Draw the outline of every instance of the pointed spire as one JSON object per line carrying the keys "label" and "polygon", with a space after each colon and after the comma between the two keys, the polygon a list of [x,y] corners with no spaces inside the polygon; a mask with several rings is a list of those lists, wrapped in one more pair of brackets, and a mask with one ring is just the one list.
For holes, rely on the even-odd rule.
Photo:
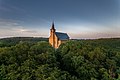
{"label": "pointed spire", "polygon": [[50,29],[55,29],[54,26],[54,21],[52,24],[52,28]]}

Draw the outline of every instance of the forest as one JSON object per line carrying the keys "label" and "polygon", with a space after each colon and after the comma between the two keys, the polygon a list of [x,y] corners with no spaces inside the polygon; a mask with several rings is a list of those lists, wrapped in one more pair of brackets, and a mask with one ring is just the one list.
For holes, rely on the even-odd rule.
{"label": "forest", "polygon": [[101,39],[87,40],[70,40],[65,43],[60,45],[59,49],[54,49],[48,42],[48,38],[22,38],[18,37],[20,38],[10,38],[0,39],[0,80],[120,80],[120,38]]}

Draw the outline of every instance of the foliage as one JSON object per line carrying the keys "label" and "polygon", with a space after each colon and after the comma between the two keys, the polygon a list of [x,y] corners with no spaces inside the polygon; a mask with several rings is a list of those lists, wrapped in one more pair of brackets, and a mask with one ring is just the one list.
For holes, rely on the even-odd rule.
{"label": "foliage", "polygon": [[12,37],[10,38],[4,38],[0,39],[0,47],[8,47],[13,46],[19,43],[20,42],[26,42],[24,41],[29,42],[35,43],[41,41],[48,41],[48,38],[36,37]]}
{"label": "foliage", "polygon": [[21,41],[17,43],[11,45],[13,46],[2,46],[0,49],[0,80],[119,80],[120,78],[120,49],[119,51],[120,43],[120,39],[100,39],[98,40],[79,40],[81,41],[72,40],[62,44],[58,49],[55,49],[49,45],[49,43],[45,41],[36,42],[22,41]]}

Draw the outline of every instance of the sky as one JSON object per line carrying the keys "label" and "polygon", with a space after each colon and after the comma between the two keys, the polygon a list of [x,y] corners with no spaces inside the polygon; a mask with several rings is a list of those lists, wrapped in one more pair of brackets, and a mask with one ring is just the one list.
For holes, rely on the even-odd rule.
{"label": "sky", "polygon": [[64,32],[68,34],[72,39],[84,39],[103,38],[109,38],[120,37],[120,0],[0,0],[0,38],[9,37],[49,37],[50,30],[52,23],[53,22],[54,22],[56,30],[56,31],[60,32]]}

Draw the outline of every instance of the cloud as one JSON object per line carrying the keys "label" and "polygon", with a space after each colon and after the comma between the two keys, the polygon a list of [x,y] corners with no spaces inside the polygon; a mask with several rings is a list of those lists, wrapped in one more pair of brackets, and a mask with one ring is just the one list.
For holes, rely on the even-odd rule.
{"label": "cloud", "polygon": [[87,23],[79,23],[73,24],[69,23],[68,25],[63,25],[66,27],[61,28],[64,30],[60,30],[68,33],[69,33],[70,37],[73,38],[81,38],[79,39],[83,38],[82,39],[86,38],[90,39],[88,38],[105,38],[110,37],[108,38],[115,37],[120,37],[120,23],[113,21],[114,22],[110,22],[106,24],[101,24]]}
{"label": "cloud", "polygon": [[120,33],[119,32],[115,33],[108,32],[104,33],[106,32],[96,32],[98,33],[94,32],[86,32],[82,33],[83,32],[79,33],[69,33],[70,37],[74,39],[76,38],[79,39],[90,39],[103,38],[114,38],[119,37],[120,39]]}
{"label": "cloud", "polygon": [[18,27],[16,28],[21,27],[17,24],[19,23],[14,22],[2,21],[0,19],[0,29],[7,29],[12,30],[10,29],[15,28]]}
{"label": "cloud", "polygon": [[11,30],[24,33],[37,33],[37,31],[33,30],[31,30],[23,28],[16,28]]}
{"label": "cloud", "polygon": [[31,29],[27,27],[21,25],[13,20],[4,20],[0,19],[0,37],[11,36],[33,36],[37,34],[37,31],[33,29]]}
{"label": "cloud", "polygon": [[10,9],[2,6],[0,6],[0,11],[2,12],[3,11],[8,12],[12,11]]}
{"label": "cloud", "polygon": [[22,12],[23,13],[27,11],[23,9],[25,8],[21,8],[14,5],[10,5],[10,4],[3,2],[5,3],[1,3],[2,1],[3,0],[0,1],[1,5],[0,3],[0,11],[11,12],[19,12],[17,13]]}

